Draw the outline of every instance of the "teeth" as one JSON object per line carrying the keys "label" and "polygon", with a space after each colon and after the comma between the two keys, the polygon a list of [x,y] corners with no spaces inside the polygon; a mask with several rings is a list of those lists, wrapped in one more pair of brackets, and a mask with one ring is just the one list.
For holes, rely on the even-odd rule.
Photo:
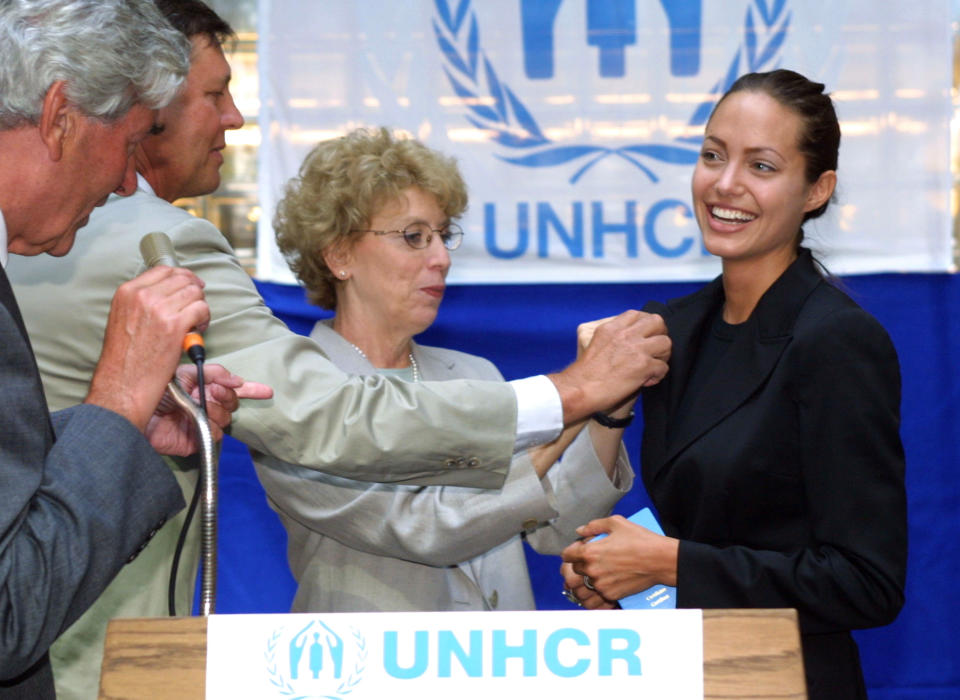
{"label": "teeth", "polygon": [[724,220],[748,222],[754,220],[756,216],[742,211],[717,207],[711,207],[711,213],[715,218]]}

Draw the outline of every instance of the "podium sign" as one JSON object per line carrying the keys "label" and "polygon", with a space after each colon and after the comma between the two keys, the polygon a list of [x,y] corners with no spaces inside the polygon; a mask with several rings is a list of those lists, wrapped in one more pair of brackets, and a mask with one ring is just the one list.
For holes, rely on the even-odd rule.
{"label": "podium sign", "polygon": [[207,634],[206,697],[210,700],[243,697],[317,699],[407,697],[440,700],[520,696],[527,693],[554,698],[579,698],[599,695],[605,698],[669,697],[678,700],[703,698],[703,626],[701,610],[637,611],[557,612],[479,612],[258,615],[216,615],[209,618]]}

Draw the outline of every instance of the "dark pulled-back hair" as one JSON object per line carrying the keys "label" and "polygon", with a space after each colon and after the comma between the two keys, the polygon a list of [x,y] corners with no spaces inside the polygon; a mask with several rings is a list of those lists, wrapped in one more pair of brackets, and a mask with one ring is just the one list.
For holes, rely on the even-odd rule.
{"label": "dark pulled-back hair", "polygon": [[232,27],[210,7],[200,0],[154,0],[155,5],[174,28],[189,38],[196,36],[206,36],[212,44],[221,45],[235,37],[235,33]]}
{"label": "dark pulled-back hair", "polygon": [[[837,169],[841,132],[832,99],[824,91],[825,85],[810,80],[797,72],[785,69],[779,69],[770,72],[746,74],[737,79],[721,99],[717,106],[732,93],[748,91],[766,94],[800,117],[802,125],[798,147],[805,159],[805,175],[808,183],[814,183],[823,172]],[[822,216],[830,201],[815,209],[804,214],[804,221]]]}

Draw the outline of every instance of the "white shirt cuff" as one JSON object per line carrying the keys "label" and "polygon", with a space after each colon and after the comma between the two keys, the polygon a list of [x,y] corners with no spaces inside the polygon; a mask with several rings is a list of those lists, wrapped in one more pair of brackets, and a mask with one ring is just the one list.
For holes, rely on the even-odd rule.
{"label": "white shirt cuff", "polygon": [[544,375],[536,376],[508,382],[515,391],[517,402],[517,430],[514,448],[515,454],[531,447],[549,442],[557,438],[563,429],[563,409],[559,394],[553,382]]}

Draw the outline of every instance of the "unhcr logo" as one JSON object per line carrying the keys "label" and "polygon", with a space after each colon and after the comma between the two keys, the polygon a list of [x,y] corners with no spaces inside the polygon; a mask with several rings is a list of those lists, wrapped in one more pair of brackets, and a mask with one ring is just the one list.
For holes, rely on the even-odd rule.
{"label": "unhcr logo", "polygon": [[278,696],[298,700],[340,700],[347,696],[362,697],[362,682],[365,674],[409,681],[432,677],[436,679],[463,678],[513,678],[549,675],[570,679],[581,675],[630,677],[642,675],[641,636],[637,630],[628,628],[600,628],[590,633],[578,628],[564,627],[548,632],[535,629],[409,630],[385,629],[382,633],[382,647],[370,660],[375,666],[368,669],[368,646],[363,634],[352,628],[345,636],[317,617],[304,625],[278,628],[269,638],[265,650],[266,672]]}
{"label": "unhcr logo", "polygon": [[[706,99],[694,105],[684,133],[666,142],[622,144],[614,147],[551,138],[541,127],[535,112],[510,85],[500,79],[498,71],[484,49],[482,32],[470,0],[437,0],[433,29],[448,81],[465,108],[464,118],[473,126],[484,131],[497,147],[496,158],[526,168],[568,167],[570,184],[576,184],[593,166],[614,155],[640,170],[652,184],[660,181],[656,170],[663,165],[694,165],[698,156],[704,125],[716,101],[742,73],[773,69],[779,61],[792,18],[786,0],[753,0],[746,3],[740,46],[726,63],[710,67],[718,76]],[[520,0],[521,45],[517,58],[524,63],[524,75],[531,81],[564,80],[555,71],[555,21],[564,2],[582,5],[586,14],[583,50],[585,62],[596,62],[599,77],[609,80],[630,78],[625,52],[638,42],[637,4],[642,2],[646,13],[662,12],[668,27],[666,46],[670,77],[679,80],[700,75],[703,71],[702,8],[699,0]],[[574,122],[583,106],[572,105],[569,121]]]}
{"label": "unhcr logo", "polygon": [[302,700],[315,699],[340,700],[353,692],[363,679],[367,660],[367,645],[364,636],[352,627],[346,638],[318,618],[297,627],[283,627],[275,631],[268,641],[265,653],[266,671],[279,696]]}

